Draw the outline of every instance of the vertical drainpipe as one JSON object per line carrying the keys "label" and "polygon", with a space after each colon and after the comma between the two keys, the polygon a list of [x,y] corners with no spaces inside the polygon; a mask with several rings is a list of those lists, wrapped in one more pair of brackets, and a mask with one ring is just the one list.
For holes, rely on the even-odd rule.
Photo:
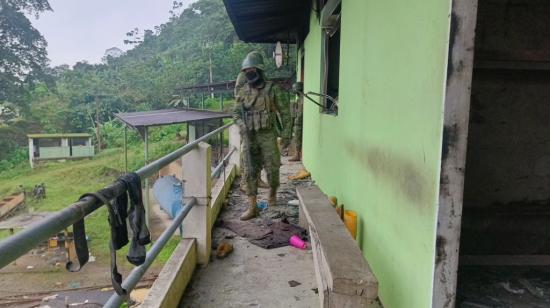
{"label": "vertical drainpipe", "polygon": [[[144,180],[145,194],[144,202],[145,208],[146,224],[148,228],[150,227],[149,222],[150,215],[149,198],[149,180],[147,176]],[[144,153],[145,157],[145,165],[149,164],[148,163],[148,127],[145,127],[144,131],[145,149]]]}

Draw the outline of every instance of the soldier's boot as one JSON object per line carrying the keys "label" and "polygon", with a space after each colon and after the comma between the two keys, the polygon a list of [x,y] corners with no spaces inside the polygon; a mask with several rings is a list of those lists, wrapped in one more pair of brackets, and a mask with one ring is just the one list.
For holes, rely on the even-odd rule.
{"label": "soldier's boot", "polygon": [[277,201],[276,194],[276,190],[271,188],[268,200],[268,205],[269,207],[276,206]]}
{"label": "soldier's boot", "polygon": [[249,220],[256,217],[257,215],[256,203],[257,201],[256,196],[248,196],[248,202],[249,202],[247,210],[240,216],[240,220],[244,221]]}
{"label": "soldier's boot", "polygon": [[271,187],[260,178],[258,180],[258,186],[259,188],[263,188],[266,189]]}
{"label": "soldier's boot", "polygon": [[301,151],[296,151],[296,153],[288,160],[292,162],[301,161]]}

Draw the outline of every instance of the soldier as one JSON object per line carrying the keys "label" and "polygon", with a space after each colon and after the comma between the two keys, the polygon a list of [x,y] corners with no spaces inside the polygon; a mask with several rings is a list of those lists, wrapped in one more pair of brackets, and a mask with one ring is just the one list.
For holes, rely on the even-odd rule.
{"label": "soldier", "polygon": [[277,144],[277,127],[280,126],[277,96],[277,86],[266,80],[263,69],[263,58],[259,52],[251,52],[244,59],[241,70],[244,74],[246,81],[238,91],[234,112],[235,123],[239,125],[243,141],[242,145],[244,172],[246,183],[246,192],[248,196],[248,209],[241,215],[240,220],[248,220],[257,216],[256,206],[258,185],[258,175],[263,167],[266,171],[270,190],[268,202],[269,206],[274,206],[276,202],[276,192],[279,184],[280,153]]}
{"label": "soldier", "polygon": [[[246,172],[246,166],[243,160],[242,141],[241,139],[241,149],[240,153],[241,153],[240,157],[241,173],[242,174],[241,178],[240,187],[241,191],[246,192],[246,187],[247,185],[245,176]],[[246,84],[246,79],[245,75],[243,71],[240,71],[237,77],[235,86],[234,91],[234,95],[236,99],[240,89]],[[269,185],[261,179],[261,172],[258,172],[258,188],[269,188]],[[263,63],[259,64],[263,67]]]}

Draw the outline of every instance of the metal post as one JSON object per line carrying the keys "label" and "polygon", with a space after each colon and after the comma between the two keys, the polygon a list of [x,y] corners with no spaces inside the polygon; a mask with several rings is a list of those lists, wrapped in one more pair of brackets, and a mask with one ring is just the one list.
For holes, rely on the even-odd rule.
{"label": "metal post", "polygon": [[127,141],[127,126],[125,126],[124,129],[124,143],[125,161],[125,172],[128,172],[128,158]]}
{"label": "metal post", "polygon": [[201,109],[204,109],[204,93],[201,92]]}
{"label": "metal post", "polygon": [[[146,223],[147,227],[150,227],[149,223],[150,217],[149,186],[149,178],[145,176],[144,183],[144,187],[145,191],[144,196],[144,205],[145,209]],[[149,164],[148,163],[148,148],[149,150],[148,143],[148,127],[145,127],[144,133],[145,145],[145,150],[144,154],[145,158],[145,165]]]}
{"label": "metal post", "polygon": [[220,105],[220,111],[223,111],[224,109],[224,97],[222,92],[220,96],[221,96],[220,102],[221,100]]}
{"label": "metal post", "polygon": [[[188,204],[184,206],[184,207],[176,217],[173,222],[162,234],[147,253],[146,258],[143,264],[133,269],[126,279],[122,283],[123,288],[130,291],[135,288],[136,285],[160,252],[174,233],[181,225],[184,219],[197,202],[196,198],[191,198]],[[103,307],[119,307],[125,299],[117,294],[115,292]]]}
{"label": "metal post", "polygon": [[99,96],[97,96],[95,97],[96,101],[96,133],[98,145],[98,151],[96,152],[100,153],[101,149],[101,142],[100,123],[100,100]]}

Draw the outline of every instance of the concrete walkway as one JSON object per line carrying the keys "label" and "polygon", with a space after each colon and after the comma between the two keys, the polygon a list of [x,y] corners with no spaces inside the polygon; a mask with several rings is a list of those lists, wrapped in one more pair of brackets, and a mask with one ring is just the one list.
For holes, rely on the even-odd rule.
{"label": "concrete walkway", "polygon": [[[224,259],[216,259],[214,250],[210,264],[206,267],[196,270],[183,298],[180,307],[319,307],[319,302],[312,255],[310,250],[300,250],[289,246],[267,250],[251,244],[247,239],[235,235],[232,231],[217,227],[213,231],[213,246],[217,246],[221,239],[234,245],[234,252]],[[264,223],[270,221],[278,221],[285,218],[291,223],[297,224],[298,207],[286,205],[289,200],[295,199],[295,185],[308,185],[309,181],[301,181],[297,183],[289,183],[287,176],[296,172],[303,167],[298,163],[288,163],[285,159],[281,168],[281,187],[278,194],[278,205],[261,212],[261,217],[250,221],[250,223]],[[220,214],[219,219],[235,219],[245,208],[245,196],[238,188],[238,178],[228,198],[228,204]],[[259,200],[267,200],[268,190],[262,189]]]}

